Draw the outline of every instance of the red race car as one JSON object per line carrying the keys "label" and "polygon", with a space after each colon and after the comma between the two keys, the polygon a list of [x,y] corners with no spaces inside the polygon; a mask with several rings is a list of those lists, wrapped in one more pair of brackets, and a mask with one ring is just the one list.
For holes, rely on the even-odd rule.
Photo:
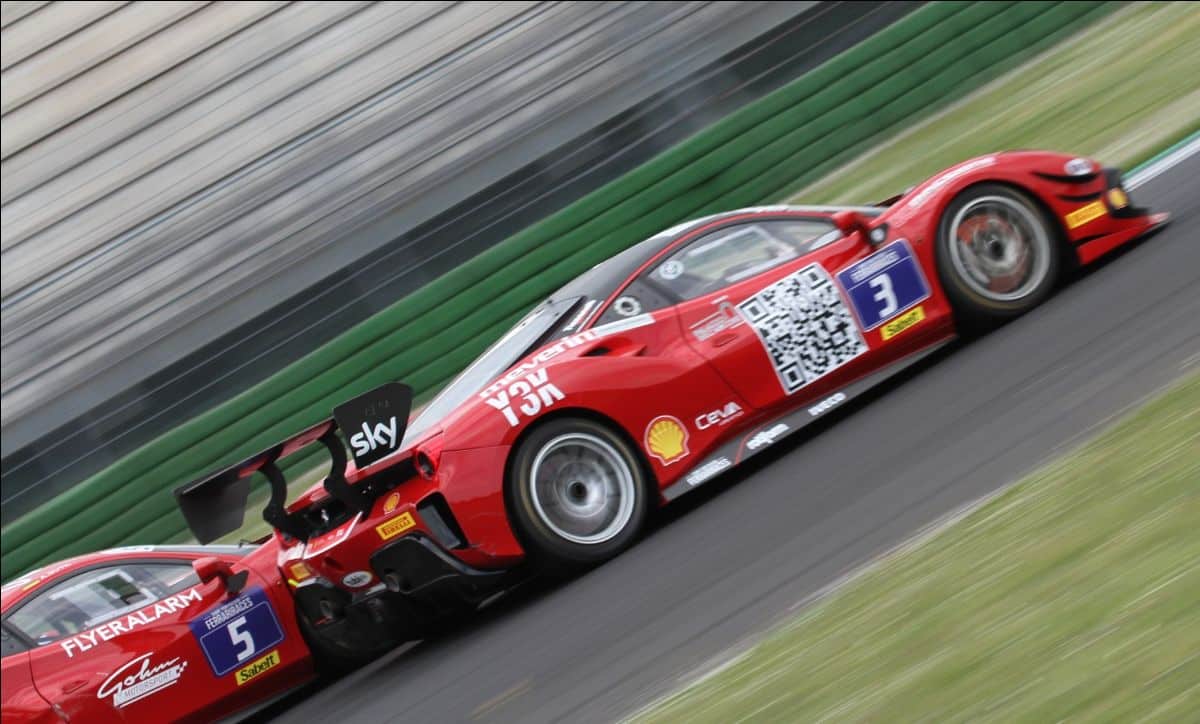
{"label": "red race car", "polygon": [[[775,206],[731,211],[682,224],[638,244],[587,272],[542,302],[408,421],[412,392],[400,383],[384,386],[336,408],[333,418],[228,470],[175,491],[198,538],[208,541],[239,525],[252,473],[265,473],[273,493],[263,516],[275,527],[280,567],[293,585],[302,617],[334,641],[412,637],[436,613],[472,606],[503,586],[527,563],[560,570],[596,564],[632,544],[650,512],[763,451],[961,334],[1018,316],[1046,299],[1067,267],[1083,265],[1167,222],[1167,216],[1132,206],[1118,172],[1083,158],[1043,152],[1010,152],[967,160],[878,207]],[[333,465],[325,481],[286,506],[286,482],[275,461],[315,441],[327,446]],[[355,458],[348,462],[339,429]]]}
{"label": "red race car", "polygon": [[276,543],[260,546],[147,546],[116,549],[78,557],[42,568],[5,585],[2,590],[1,708],[4,722],[211,721],[255,708],[312,679],[316,670],[289,591],[279,574]]}

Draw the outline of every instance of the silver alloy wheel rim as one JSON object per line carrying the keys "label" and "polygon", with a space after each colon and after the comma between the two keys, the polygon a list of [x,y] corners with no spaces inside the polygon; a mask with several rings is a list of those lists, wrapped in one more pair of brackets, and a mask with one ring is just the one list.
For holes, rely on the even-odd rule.
{"label": "silver alloy wheel rim", "polygon": [[[950,255],[956,274],[978,294],[994,301],[1009,302],[1022,299],[1039,286],[1049,271],[1051,243],[1043,224],[1025,204],[1004,196],[985,196],[973,200],[958,211],[951,224]],[[969,243],[959,237],[964,223],[977,219],[983,221],[983,228],[971,230]],[[1016,274],[1020,277],[1013,286],[1012,279]]]}
{"label": "silver alloy wheel rim", "polygon": [[541,448],[533,462],[530,475],[532,500],[537,515],[555,534],[570,542],[588,545],[603,543],[617,536],[632,518],[636,491],[632,473],[621,454],[610,444],[602,439],[588,433],[568,433],[553,438]]}

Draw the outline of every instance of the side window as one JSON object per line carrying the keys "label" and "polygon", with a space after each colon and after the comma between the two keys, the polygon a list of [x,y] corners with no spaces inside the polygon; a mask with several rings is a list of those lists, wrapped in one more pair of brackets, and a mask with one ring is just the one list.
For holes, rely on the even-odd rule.
{"label": "side window", "polygon": [[26,645],[15,635],[10,631],[8,626],[4,625],[0,630],[0,657],[4,657],[27,650]]}
{"label": "side window", "polygon": [[648,280],[685,300],[711,293],[790,261],[839,237],[840,233],[830,220],[797,218],[759,221],[718,230],[694,240],[651,269]]}
{"label": "side window", "polygon": [[130,612],[199,583],[190,563],[130,563],[88,570],[61,581],[24,603],[8,617],[7,622],[41,647],[60,638],[73,635]]}
{"label": "side window", "polygon": [[642,279],[638,279],[630,283],[605,311],[598,321],[598,325],[620,320],[657,310],[669,306],[674,302],[665,294]]}

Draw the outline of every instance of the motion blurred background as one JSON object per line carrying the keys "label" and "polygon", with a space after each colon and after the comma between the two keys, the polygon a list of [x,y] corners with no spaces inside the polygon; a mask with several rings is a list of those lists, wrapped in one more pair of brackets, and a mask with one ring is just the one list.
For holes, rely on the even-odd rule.
{"label": "motion blurred background", "polygon": [[[57,559],[106,547],[190,540],[170,491],[180,484],[256,452],[328,415],[335,404],[388,380],[404,380],[425,400],[543,296],[596,263],[679,221],[750,204],[879,202],[957,161],[996,150],[1041,147],[1086,155],[1125,169],[1136,202],[1173,213],[1174,222],[1157,238],[1090,273],[1029,317],[972,343],[811,440],[750,471],[712,507],[702,500],[618,560],[444,645],[425,647],[330,687],[281,715],[297,721],[415,719],[727,721],[906,720],[1194,720],[1200,681],[1200,493],[1200,389],[1194,232],[1200,146],[1200,4],[1153,2],[524,2],[4,1],[0,3],[0,525],[0,579]],[[296,455],[285,470],[295,489],[316,481],[324,459]],[[1159,397],[1077,450],[1065,452],[1156,389]],[[728,546],[713,546],[712,531],[750,520]],[[935,521],[937,532],[905,539]]]}
{"label": "motion blurred background", "polygon": [[176,485],[259,450],[329,414],[334,404],[386,380],[403,379],[425,396],[455,374],[541,296],[606,257],[681,220],[740,206],[789,200],[871,202],[892,195],[942,167],[982,152],[1035,145],[1072,150],[1128,166],[1145,160],[1200,127],[1200,14],[1186,4],[1087,2],[5,2],[0,5],[2,416],[3,579],[50,559],[119,544],[183,541],[189,537],[169,493]]}
{"label": "motion blurred background", "polygon": [[3,299],[3,523],[8,523],[166,431],[235,395],[455,267],[911,12],[918,2],[637,2],[4,2],[2,19]]}

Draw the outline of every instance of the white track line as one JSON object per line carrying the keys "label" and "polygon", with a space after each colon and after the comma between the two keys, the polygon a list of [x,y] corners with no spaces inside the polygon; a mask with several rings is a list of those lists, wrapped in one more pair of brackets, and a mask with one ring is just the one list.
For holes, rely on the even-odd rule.
{"label": "white track line", "polygon": [[1135,172],[1126,181],[1126,185],[1130,188],[1135,188],[1155,177],[1167,171],[1200,151],[1200,134],[1196,134],[1193,138],[1170,153],[1156,160]]}

